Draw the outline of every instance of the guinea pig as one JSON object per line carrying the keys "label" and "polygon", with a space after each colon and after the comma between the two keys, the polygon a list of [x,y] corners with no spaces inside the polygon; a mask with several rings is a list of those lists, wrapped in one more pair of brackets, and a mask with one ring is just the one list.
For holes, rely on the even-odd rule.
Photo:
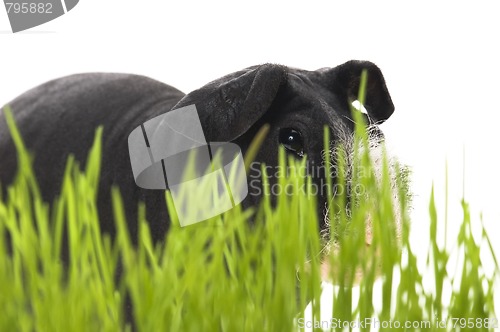
{"label": "guinea pig", "polygon": [[[394,107],[383,76],[379,68],[371,62],[352,60],[336,67],[309,71],[273,64],[266,64],[250,67],[230,74],[209,83],[199,89],[186,94],[168,85],[146,77],[131,74],[97,73],[78,74],[49,81],[23,94],[7,104],[11,108],[16,123],[28,149],[34,156],[34,168],[43,198],[50,202],[59,194],[67,157],[72,153],[79,162],[84,163],[98,126],[103,126],[101,172],[98,201],[101,229],[111,235],[115,233],[110,192],[111,185],[115,185],[120,189],[130,232],[137,234],[137,202],[144,201],[146,208],[146,215],[154,240],[162,240],[169,227],[169,217],[166,207],[164,190],[147,190],[136,185],[130,159],[128,141],[129,134],[153,117],[195,104],[203,134],[207,142],[234,142],[245,154],[258,130],[267,123],[269,130],[248,174],[248,194],[243,201],[244,207],[257,205],[262,195],[262,188],[255,181],[259,162],[271,167],[278,167],[278,149],[282,145],[287,153],[299,159],[307,156],[310,167],[322,165],[325,155],[323,144],[324,126],[329,127],[332,144],[347,145],[356,126],[351,110],[352,102],[356,100],[362,71],[366,69],[368,76],[364,118],[376,141],[384,139],[378,126],[393,114]],[[0,116],[0,182],[4,190],[13,181],[17,168],[16,151],[4,117]],[[321,190],[317,194],[319,227],[324,233],[328,227],[328,221],[325,217],[326,193]],[[324,180],[324,167],[312,179],[321,188]]]}

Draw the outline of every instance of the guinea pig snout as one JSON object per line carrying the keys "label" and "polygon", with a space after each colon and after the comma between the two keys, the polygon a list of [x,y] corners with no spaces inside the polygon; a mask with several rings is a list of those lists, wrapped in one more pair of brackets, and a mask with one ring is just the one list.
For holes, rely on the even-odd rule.
{"label": "guinea pig snout", "polygon": [[[394,245],[399,247],[401,242],[403,213],[401,205],[398,176],[406,166],[401,166],[397,159],[388,152],[380,135],[368,135],[368,144],[355,149],[355,142],[354,135],[346,133],[341,139],[333,144],[329,152],[331,160],[331,174],[333,179],[343,171],[342,183],[337,179],[333,194],[344,195],[344,200],[338,200],[334,197],[333,201],[325,204],[323,212],[324,218],[321,231],[321,236],[323,241],[321,273],[323,280],[330,281],[338,269],[331,266],[329,256],[338,254],[340,247],[340,237],[352,236],[357,231],[340,225],[341,213],[348,220],[343,222],[348,224],[356,208],[367,202],[377,202],[376,198],[370,197],[374,192],[365,190],[359,186],[359,179],[355,177],[366,176],[369,172],[375,178],[375,182],[380,189],[384,173],[388,172],[390,184],[390,197],[392,202],[393,220],[395,231]],[[371,214],[376,213],[377,205],[372,207],[368,206],[366,210],[370,211],[364,215],[364,229],[357,232],[363,231],[365,248],[372,246],[374,239],[373,222],[381,222]],[[370,169],[360,171],[359,165],[354,165],[365,152],[369,154],[370,164]],[[360,271],[355,270],[355,281],[359,279]],[[338,159],[343,159],[341,171],[339,168]],[[339,201],[346,205],[339,207]]]}

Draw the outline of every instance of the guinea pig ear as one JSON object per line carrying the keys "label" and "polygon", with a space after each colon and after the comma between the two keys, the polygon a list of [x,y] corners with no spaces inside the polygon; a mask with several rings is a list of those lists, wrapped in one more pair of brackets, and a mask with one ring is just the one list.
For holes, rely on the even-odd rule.
{"label": "guinea pig ear", "polygon": [[390,117],[394,111],[394,106],[389,93],[381,70],[374,64],[368,61],[361,61],[353,60],[345,63],[328,71],[328,77],[336,93],[348,103],[350,104],[357,99],[359,90],[361,75],[362,71],[367,69],[368,79],[366,87],[366,93],[364,106],[371,121],[377,124],[382,123]]}
{"label": "guinea pig ear", "polygon": [[286,67],[270,64],[264,64],[225,76],[202,87],[186,95],[173,109],[193,104],[196,106],[204,132],[207,141],[232,141],[247,132],[266,112],[270,107],[280,87],[286,81]]}

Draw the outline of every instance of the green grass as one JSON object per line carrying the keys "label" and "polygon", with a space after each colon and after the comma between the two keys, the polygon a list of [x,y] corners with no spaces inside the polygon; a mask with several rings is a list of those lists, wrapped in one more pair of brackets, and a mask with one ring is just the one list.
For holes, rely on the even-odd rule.
{"label": "green grass", "polygon": [[[370,155],[360,148],[353,164],[354,169],[371,170],[363,176],[353,178],[353,186],[359,185],[366,189],[364,195],[349,198],[333,193],[333,179],[329,179],[331,234],[335,235],[330,256],[324,254],[325,240],[319,236],[316,198],[303,188],[311,188],[311,179],[300,174],[303,164],[285,157],[284,151],[280,151],[280,164],[289,168],[291,173],[279,179],[281,185],[293,188],[293,195],[280,194],[274,207],[266,195],[261,205],[244,212],[238,207],[202,223],[186,227],[179,226],[171,198],[167,192],[166,201],[172,216],[172,225],[163,243],[153,243],[143,209],[140,205],[138,244],[134,246],[126,225],[120,194],[115,188],[111,191],[118,235],[113,239],[100,231],[96,205],[101,149],[101,129],[97,130],[94,146],[90,152],[87,165],[83,169],[72,158],[68,160],[61,197],[51,205],[42,201],[31,167],[31,161],[9,112],[4,110],[19,153],[19,172],[7,195],[0,200],[0,331],[106,331],[131,330],[131,324],[125,320],[124,306],[126,295],[130,295],[137,331],[293,331],[305,326],[330,327],[374,317],[393,326],[379,329],[392,332],[397,323],[428,321],[429,327],[405,329],[409,331],[494,331],[485,325],[487,319],[495,320],[493,290],[499,271],[497,262],[493,275],[485,275],[479,253],[486,250],[495,257],[486,231],[479,240],[471,235],[472,220],[466,202],[462,202],[464,216],[455,251],[451,251],[437,234],[438,216],[432,193],[429,205],[431,247],[427,259],[428,270],[420,270],[410,240],[407,173],[399,174],[397,184],[391,181],[391,167],[385,158],[383,172],[378,176],[372,171]],[[330,278],[336,285],[333,301],[334,326],[320,321],[321,262],[330,262]],[[449,275],[446,270],[453,253],[458,257],[457,275]],[[311,300],[314,322],[304,322],[304,309]],[[366,220],[372,223],[372,244],[366,246]],[[433,273],[434,287],[424,287],[423,274]],[[356,146],[367,144],[366,134],[358,129]],[[62,263],[61,254],[66,250],[63,239],[67,239],[68,264]],[[375,309],[375,303],[382,301],[382,310]],[[439,327],[437,323],[447,319],[447,326]],[[353,287],[359,288],[359,297],[354,296]],[[346,160],[339,158],[340,170]],[[340,183],[347,174],[340,172]],[[382,293],[381,300],[375,297],[374,293]],[[331,142],[325,133],[325,145]],[[361,331],[369,331],[371,326],[365,326]],[[350,204],[351,209],[338,208]],[[115,279],[117,269],[122,271]]]}

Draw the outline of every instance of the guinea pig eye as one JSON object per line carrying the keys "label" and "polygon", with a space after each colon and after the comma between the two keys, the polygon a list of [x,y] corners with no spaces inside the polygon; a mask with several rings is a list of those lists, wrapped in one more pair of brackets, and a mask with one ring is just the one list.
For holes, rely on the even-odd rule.
{"label": "guinea pig eye", "polygon": [[280,144],[284,146],[286,150],[294,153],[301,157],[302,157],[304,153],[303,148],[303,140],[301,134],[297,130],[290,128],[284,128],[280,130],[279,139]]}

